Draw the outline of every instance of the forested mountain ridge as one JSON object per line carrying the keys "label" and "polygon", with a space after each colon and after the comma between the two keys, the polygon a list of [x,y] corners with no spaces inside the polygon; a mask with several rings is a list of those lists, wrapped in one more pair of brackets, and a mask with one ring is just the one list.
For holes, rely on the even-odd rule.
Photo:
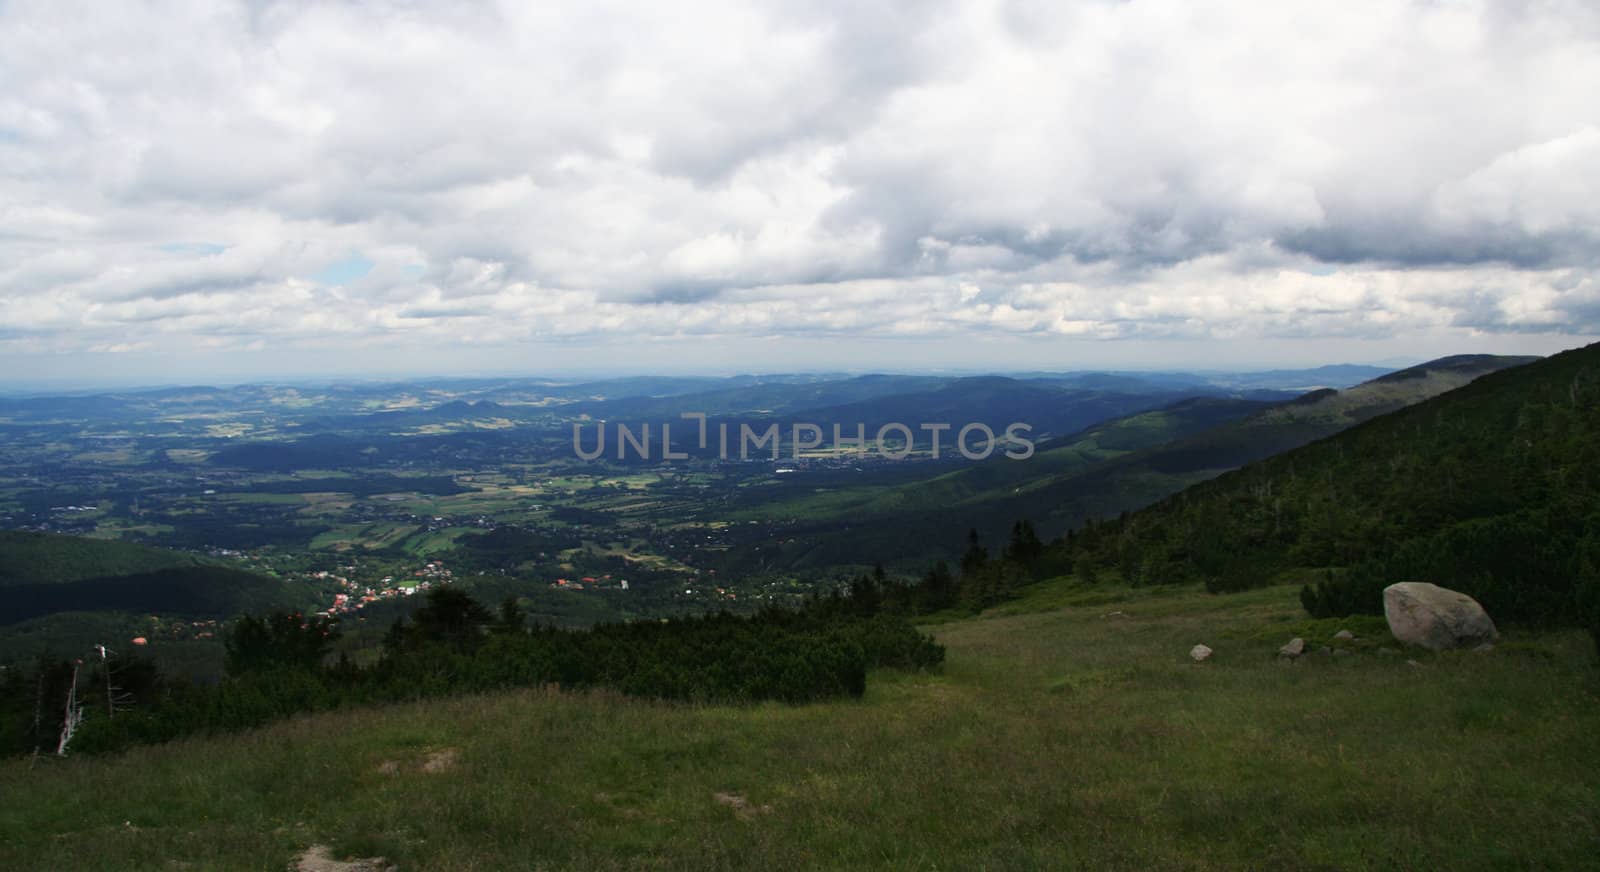
{"label": "forested mountain ridge", "polygon": [[[1600,545],[1600,344],[1479,377],[1463,387],[1200,484],[1118,521],[1093,527],[1058,543],[1054,549],[1080,569],[1114,568],[1134,583],[1167,583],[1199,578],[1217,592],[1256,586],[1291,568],[1329,568],[1320,583],[1306,589],[1304,603],[1316,615],[1381,612],[1381,587],[1396,581],[1425,579],[1478,597],[1497,619],[1546,623],[1582,623],[1590,602],[1577,592],[1594,583]],[[1391,375],[1379,383],[1404,382]]]}
{"label": "forested mountain ridge", "polygon": [[[1015,513],[1019,517],[1044,517],[1043,529],[1073,528],[1085,522],[1149,504],[1150,500],[1135,504],[1125,499],[1111,501],[1120,494],[1153,494],[1157,498],[1180,491],[1185,486],[1341,432],[1350,427],[1454,390],[1485,374],[1529,363],[1538,358],[1477,355],[1448,357],[1392,373],[1342,391],[1320,390],[1201,432],[1155,446],[1086,473],[1061,494],[1061,502],[1040,512]],[[1165,493],[1153,492],[1164,485]],[[1143,481],[1145,487],[1130,486]]]}
{"label": "forested mountain ridge", "polygon": [[[1341,391],[1326,388],[1267,408],[1238,401],[1189,401],[1100,424],[1074,436],[1042,443],[1038,455],[1024,462],[998,460],[921,482],[908,483],[873,494],[821,493],[768,508],[746,510],[745,517],[784,511],[812,521],[785,556],[763,553],[760,558],[802,563],[926,559],[927,542],[959,544],[968,528],[976,527],[988,542],[1002,536],[1017,519],[1030,519],[1046,537],[1141,508],[1218,475],[1332,435],[1360,423],[1460,387],[1485,374],[1530,363],[1538,358],[1473,355],[1448,357],[1389,374]],[[893,514],[893,520],[865,526],[862,521]]]}
{"label": "forested mountain ridge", "polygon": [[67,583],[106,577],[201,565],[205,561],[190,554],[131,543],[24,531],[0,531],[0,589],[16,586]]}
{"label": "forested mountain ridge", "polygon": [[228,618],[243,612],[300,605],[310,597],[306,587],[187,553],[123,542],[22,531],[0,531],[0,627],[60,612],[116,612]]}
{"label": "forested mountain ridge", "polygon": [[1114,458],[1190,435],[1269,407],[1268,403],[1253,400],[1198,396],[1157,409],[1137,412],[1097,424],[1071,435],[1038,443],[1036,453],[1024,463],[997,457],[950,472],[889,486],[866,484],[834,489],[806,489],[781,499],[765,498],[739,517],[804,517],[824,512],[847,513],[853,518],[891,514],[933,506],[973,508],[1027,490],[1034,490]]}

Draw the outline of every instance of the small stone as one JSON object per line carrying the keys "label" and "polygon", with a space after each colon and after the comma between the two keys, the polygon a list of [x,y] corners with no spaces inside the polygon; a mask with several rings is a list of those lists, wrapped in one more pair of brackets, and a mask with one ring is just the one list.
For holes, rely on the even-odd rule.
{"label": "small stone", "polygon": [[1406,662],[1407,665],[1414,668],[1421,668],[1421,664],[1417,661],[1409,658]]}
{"label": "small stone", "polygon": [[1281,647],[1278,653],[1280,656],[1292,659],[1297,658],[1303,654],[1305,647],[1305,643],[1302,638],[1296,637]]}
{"label": "small stone", "polygon": [[1347,629],[1342,629],[1332,636],[1335,640],[1351,641],[1356,638],[1352,632]]}
{"label": "small stone", "polygon": [[1318,649],[1318,655],[1329,656],[1334,655],[1334,649],[1328,646],[1324,646]]}
{"label": "small stone", "polygon": [[1386,647],[1380,647],[1377,651],[1378,656],[1396,656],[1399,652],[1392,648]]}
{"label": "small stone", "polygon": [[1193,647],[1189,653],[1191,658],[1197,662],[1202,662],[1208,659],[1213,653],[1213,649],[1203,644],[1198,644]]}
{"label": "small stone", "polygon": [[1340,648],[1333,651],[1333,656],[1337,658],[1340,657],[1346,657],[1351,656],[1351,652],[1349,650]]}
{"label": "small stone", "polygon": [[1495,650],[1495,645],[1491,643],[1484,643],[1472,649],[1474,651],[1480,653],[1487,653]]}

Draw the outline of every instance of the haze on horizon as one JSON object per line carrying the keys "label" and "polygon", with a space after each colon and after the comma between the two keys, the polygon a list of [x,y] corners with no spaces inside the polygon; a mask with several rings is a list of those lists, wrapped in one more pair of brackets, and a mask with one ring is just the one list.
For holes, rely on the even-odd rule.
{"label": "haze on horizon", "polygon": [[0,383],[167,383],[334,376],[883,370],[1249,369],[1424,359],[1464,352],[1548,354],[1600,336],[1600,6],[1578,0],[1307,3],[1008,0],[904,4],[587,2],[443,4],[256,2],[90,4],[12,0],[0,15]]}

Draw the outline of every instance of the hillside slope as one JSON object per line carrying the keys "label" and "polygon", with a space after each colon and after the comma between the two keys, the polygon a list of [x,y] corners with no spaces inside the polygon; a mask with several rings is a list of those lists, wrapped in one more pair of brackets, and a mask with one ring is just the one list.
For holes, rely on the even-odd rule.
{"label": "hillside slope", "polygon": [[1159,582],[1199,577],[1218,590],[1251,586],[1282,570],[1299,567],[1348,567],[1349,572],[1308,592],[1307,606],[1321,613],[1375,612],[1382,586],[1397,580],[1429,580],[1472,593],[1502,619],[1574,622],[1573,592],[1600,561],[1600,344],[1478,378],[1464,387],[1200,485],[1114,524],[1103,525],[1065,546],[1074,559],[1118,568],[1130,581]]}
{"label": "hillside slope", "polygon": [[1043,532],[1054,533],[1149,504],[1197,482],[1338,433],[1356,425],[1462,387],[1480,376],[1533,362],[1538,358],[1475,355],[1444,358],[1380,377],[1342,391],[1320,390],[1229,423],[1092,468],[1069,480],[1022,495],[996,508],[1017,518],[1032,518]]}
{"label": "hillside slope", "polygon": [[303,607],[310,599],[302,585],[287,585],[276,578],[222,566],[190,566],[48,584],[16,585],[5,588],[0,603],[0,627],[27,620],[65,612],[117,612],[218,619],[225,619],[244,613],[257,613],[279,608]]}
{"label": "hillside slope", "polygon": [[807,488],[804,481],[786,482],[781,494],[758,494],[733,515],[738,519],[816,517],[832,512],[864,518],[925,509],[929,506],[970,507],[1008,498],[1024,490],[1036,490],[1132,452],[1165,444],[1262,410],[1269,403],[1239,399],[1201,397],[1177,402],[1159,409],[1139,412],[1095,425],[1073,435],[1039,443],[1035,455],[1024,462],[998,457],[944,474],[891,486],[867,484],[837,488]]}
{"label": "hillside slope", "polygon": [[[1367,621],[1347,657],[1310,657],[1291,669],[1275,662],[1274,650],[1291,634],[1326,639],[1343,624],[1306,622],[1285,586],[1219,599],[1196,589],[1127,591],[1044,584],[1001,611],[935,628],[950,654],[942,674],[873,674],[864,699],[799,706],[686,706],[551,690],[486,695],[296,718],[254,732],[141,748],[109,758],[0,760],[0,869],[278,870],[314,844],[339,857],[381,856],[405,870],[595,869],[1221,869],[1580,868],[1592,866],[1600,816],[1600,717],[1585,640],[1574,632],[1520,637],[1524,653],[1416,655],[1420,668],[1373,652],[1388,641]],[[1185,654],[1199,640],[1217,649],[1211,662],[1194,665]]]}
{"label": "hillside slope", "polygon": [[863,423],[868,434],[889,423],[901,423],[916,430],[922,423],[949,424],[952,434],[968,423],[982,422],[999,433],[1015,421],[1030,424],[1033,439],[1076,432],[1100,422],[1163,406],[1190,396],[1222,393],[1214,390],[1122,392],[1092,389],[1075,389],[996,376],[958,378],[936,389],[879,397],[871,400],[806,410],[794,414],[795,419],[816,423],[829,433],[836,424],[847,434]]}
{"label": "hillside slope", "polygon": [[[797,513],[794,542],[783,549],[766,549],[753,555],[769,564],[817,565],[839,562],[927,558],[930,547],[952,551],[963,546],[966,529],[975,526],[988,541],[997,541],[1017,519],[1031,519],[1042,535],[1055,535],[1091,521],[1138,509],[1228,471],[1337,433],[1362,422],[1461,387],[1488,373],[1528,364],[1538,358],[1476,355],[1445,358],[1390,374],[1342,391],[1322,390],[1282,403],[1206,427],[1205,406],[1175,405],[1153,420],[1139,415],[1068,439],[1060,451],[1046,450],[1027,462],[997,461],[959,476],[906,485],[854,505],[845,503],[831,520],[813,520],[823,512]],[[983,476],[996,476],[995,486],[976,492],[960,487]],[[1139,450],[1114,451],[1099,443],[1102,431],[1119,445]],[[1094,440],[1095,450],[1081,454],[1079,438]],[[821,507],[832,508],[820,494],[812,500]],[[1243,412],[1237,405],[1222,411]]]}
{"label": "hillside slope", "polygon": [[[9,651],[8,637],[14,624],[72,612],[71,621],[54,621],[45,641],[56,636],[79,637],[71,625],[75,622],[97,627],[104,626],[89,613],[225,618],[241,613],[304,605],[311,595],[303,583],[293,584],[189,554],[129,543],[44,533],[0,531],[0,629],[0,652]],[[27,627],[22,631],[37,634],[37,628]]]}
{"label": "hillside slope", "polygon": [[132,543],[23,531],[0,531],[0,589],[16,586],[67,583],[112,576],[134,574],[181,567],[201,565],[203,561],[191,555]]}

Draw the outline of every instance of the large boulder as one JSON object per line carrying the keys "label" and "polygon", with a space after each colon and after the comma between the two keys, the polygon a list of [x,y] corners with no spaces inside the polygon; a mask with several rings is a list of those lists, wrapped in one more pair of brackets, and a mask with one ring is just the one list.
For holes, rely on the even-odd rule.
{"label": "large boulder", "polygon": [[1384,590],[1384,607],[1389,629],[1396,639],[1436,651],[1451,648],[1469,648],[1493,641],[1499,637],[1492,621],[1477,601],[1462,593],[1425,582],[1404,582],[1391,585]]}

